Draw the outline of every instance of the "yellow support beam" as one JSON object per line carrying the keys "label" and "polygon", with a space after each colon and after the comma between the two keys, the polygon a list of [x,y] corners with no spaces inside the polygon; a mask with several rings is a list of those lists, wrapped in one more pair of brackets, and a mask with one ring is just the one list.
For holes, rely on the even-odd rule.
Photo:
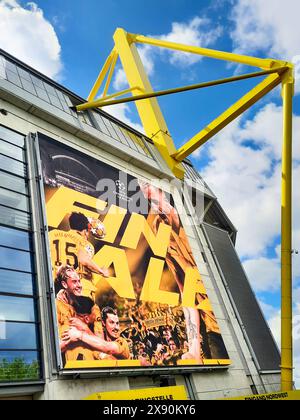
{"label": "yellow support beam", "polygon": [[171,156],[175,159],[180,162],[182,161],[202,145],[215,135],[259,100],[277,86],[281,83],[281,76],[278,74],[272,74],[254,88],[211,123],[204,129],[190,140],[175,153]]}
{"label": "yellow support beam", "polygon": [[[79,110],[91,108],[99,107],[99,105],[97,106],[96,104],[103,101],[105,102],[113,98],[116,98],[132,92],[139,88],[133,87],[135,88],[129,88],[122,91],[116,92],[110,95],[104,97],[98,101],[88,102],[85,104],[79,105],[77,108],[83,107],[81,109],[77,109]],[[83,108],[86,104],[87,108]],[[90,105],[95,104],[92,106]]]}
{"label": "yellow support beam", "polygon": [[102,69],[99,74],[97,79],[88,97],[87,101],[89,102],[94,100],[106,76],[115,55],[115,48],[114,48],[108,57]]}
{"label": "yellow support beam", "polygon": [[282,91],[283,101],[283,136],[282,159],[282,205],[281,228],[281,390],[284,392],[293,390],[293,362],[292,311],[292,125],[294,80],[291,68],[283,82],[283,87]]}
{"label": "yellow support beam", "polygon": [[[75,108],[78,112],[83,111],[89,109],[93,109],[98,108],[102,106],[102,104],[106,104],[109,105],[109,100],[112,99],[122,96],[128,93],[132,93],[132,92],[140,89],[136,87],[132,88],[129,88],[122,91],[116,92],[112,94],[93,101],[83,103],[83,104],[75,106]],[[112,103],[121,103],[117,101],[115,102]]]}
{"label": "yellow support beam", "polygon": [[277,68],[269,70],[246,74],[238,76],[235,76],[223,79],[210,81],[192,85],[160,91],[142,94],[115,100],[108,100],[114,98],[121,96],[125,93],[134,91],[134,88],[129,89],[126,91],[118,92],[114,94],[104,97],[100,99],[76,106],[77,111],[81,111],[87,109],[102,107],[125,103],[134,102],[141,100],[173,94],[185,92],[198,89],[220,85],[224,84],[248,79],[276,73],[281,74],[289,67],[283,67]]}
{"label": "yellow support beam", "polygon": [[189,46],[172,42],[165,41],[158,39],[148,37],[141,35],[130,34],[131,43],[133,42],[150,45],[182,52],[195,54],[211,58],[228,61],[251,66],[258,67],[264,69],[270,69],[275,66],[284,66],[287,62],[271,59],[263,59],[231,53],[193,46]]}
{"label": "yellow support beam", "polygon": [[103,94],[103,98],[104,97],[106,96],[111,83],[112,77],[114,73],[115,68],[118,58],[118,53],[116,52],[114,52],[113,57],[111,61],[110,69],[109,71],[107,80],[105,86]]}
{"label": "yellow support beam", "polygon": [[[174,159],[171,155],[177,151],[169,132],[168,128],[156,99],[152,98],[137,102],[136,106],[147,136],[151,138],[170,169],[178,179],[183,179],[184,175],[184,169],[182,165]],[[140,93],[139,89],[143,92],[153,92],[153,90],[144,68],[136,47],[131,41],[130,36],[122,29],[117,29],[114,35],[115,46],[120,58],[130,86],[133,90],[133,94],[136,95]]]}

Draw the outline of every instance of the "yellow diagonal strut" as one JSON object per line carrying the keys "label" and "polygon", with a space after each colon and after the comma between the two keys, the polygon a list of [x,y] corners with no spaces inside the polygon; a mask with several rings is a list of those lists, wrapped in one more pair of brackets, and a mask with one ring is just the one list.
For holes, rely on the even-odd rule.
{"label": "yellow diagonal strut", "polygon": [[263,81],[227,110],[220,116],[178,150],[173,156],[177,161],[183,161],[188,156],[201,146],[249,108],[264,96],[281,83],[281,76],[277,74],[272,74]]}
{"label": "yellow diagonal strut", "polygon": [[108,57],[101,71],[100,72],[98,77],[88,97],[88,102],[93,101],[95,98],[101,86],[114,59],[116,52],[114,48]]}

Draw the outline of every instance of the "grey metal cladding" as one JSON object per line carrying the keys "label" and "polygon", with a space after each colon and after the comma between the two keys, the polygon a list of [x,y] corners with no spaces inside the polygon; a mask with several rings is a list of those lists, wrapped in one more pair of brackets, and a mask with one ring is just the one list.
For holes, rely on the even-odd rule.
{"label": "grey metal cladding", "polygon": [[278,371],[280,368],[280,355],[276,344],[251,287],[228,233],[212,226],[205,224],[204,227],[212,246],[218,263],[226,282],[232,299],[233,299],[235,307],[238,313],[238,317],[242,323],[245,331],[246,336],[250,344],[251,349],[254,353],[256,361],[261,371]]}
{"label": "grey metal cladding", "polygon": [[82,124],[80,129],[87,131],[86,125],[91,127],[107,135],[120,143],[128,149],[127,152],[130,156],[132,150],[141,156],[138,157],[142,162],[145,156],[155,162],[153,154],[149,152],[147,146],[148,140],[140,133],[123,124],[107,114],[98,110],[86,111],[78,113],[72,109],[73,105],[85,101],[46,77],[35,71],[0,49],[0,79],[6,80],[26,92],[38,98],[49,105],[55,107],[52,111],[56,115],[57,109],[62,110],[61,117],[65,112],[65,117],[73,116],[77,122],[78,118]]}

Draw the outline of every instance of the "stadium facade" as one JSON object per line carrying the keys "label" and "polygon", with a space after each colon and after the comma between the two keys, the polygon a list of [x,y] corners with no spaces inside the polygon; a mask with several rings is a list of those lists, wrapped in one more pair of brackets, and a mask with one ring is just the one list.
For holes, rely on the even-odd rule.
{"label": "stadium facade", "polygon": [[[141,220],[133,211],[127,218],[123,203],[133,200],[119,176],[126,174],[143,189],[154,180],[163,180],[166,189],[173,176],[150,139],[100,110],[93,110],[76,113],[73,108],[84,100],[0,49],[0,398],[57,399],[82,399],[99,392],[183,385],[190,399],[214,399],[278,391],[280,387],[280,355],[242,266],[235,249],[237,232],[212,191],[189,160],[184,161],[185,181],[193,195],[186,194],[182,205],[181,183],[166,205],[181,208],[178,234],[171,233],[173,244],[178,242],[181,254],[164,256],[152,233],[140,227],[149,243],[138,238],[134,247],[133,238]],[[115,192],[121,211],[112,220],[102,201],[98,201],[107,234],[101,233],[85,244],[92,242],[97,267],[109,266],[126,256],[133,287],[128,279],[127,290],[119,286],[125,277],[122,264],[98,283],[82,274],[82,285],[86,298],[100,308],[115,305],[120,324],[117,330],[123,337],[118,346],[123,346],[118,357],[106,357],[111,351],[95,351],[90,342],[84,343],[84,332],[80,336],[81,344],[62,350],[61,339],[68,332],[58,314],[55,268],[64,263],[60,253],[59,238],[69,234],[72,223],[65,215],[84,213],[88,221],[96,221],[96,200],[99,194],[99,179],[110,178],[118,187]],[[187,317],[198,316],[195,311],[180,310],[175,298],[186,299],[188,294],[181,291],[180,282],[174,279],[180,270],[192,273],[194,261],[200,274],[197,291],[200,317],[196,335],[202,344],[201,356],[192,361],[190,344],[191,335],[179,326],[187,324]],[[68,264],[80,268],[76,245],[67,241],[63,251]],[[161,216],[156,233],[156,238],[166,232],[169,225]],[[198,214],[193,213],[193,197],[202,196],[203,205]],[[162,271],[157,279],[155,275],[163,258]],[[189,254],[183,262],[178,262],[187,249]],[[152,284],[157,290],[157,301],[151,290]],[[169,351],[170,340],[178,353]],[[103,315],[99,315],[98,324],[103,326]],[[75,318],[75,309],[69,316]],[[102,226],[98,222],[94,231]],[[138,286],[142,288],[136,298]],[[160,286],[160,277],[165,286]]]}

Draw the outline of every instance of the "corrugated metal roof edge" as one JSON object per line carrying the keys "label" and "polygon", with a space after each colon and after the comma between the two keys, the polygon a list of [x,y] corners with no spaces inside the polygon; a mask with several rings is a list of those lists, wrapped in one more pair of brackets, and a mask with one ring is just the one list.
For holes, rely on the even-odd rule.
{"label": "corrugated metal roof edge", "polygon": [[[86,102],[86,100],[73,92],[59,83],[50,78],[22,61],[13,56],[4,50],[0,48],[0,55],[2,55],[6,58],[12,61],[19,66],[33,73],[54,87],[58,89],[72,98],[78,104]],[[144,138],[147,141],[153,144],[152,140],[144,134],[136,130],[125,123],[119,120],[111,115],[100,109],[95,109],[96,112],[98,112],[107,118],[137,135]],[[73,104],[76,105],[76,103]]]}

